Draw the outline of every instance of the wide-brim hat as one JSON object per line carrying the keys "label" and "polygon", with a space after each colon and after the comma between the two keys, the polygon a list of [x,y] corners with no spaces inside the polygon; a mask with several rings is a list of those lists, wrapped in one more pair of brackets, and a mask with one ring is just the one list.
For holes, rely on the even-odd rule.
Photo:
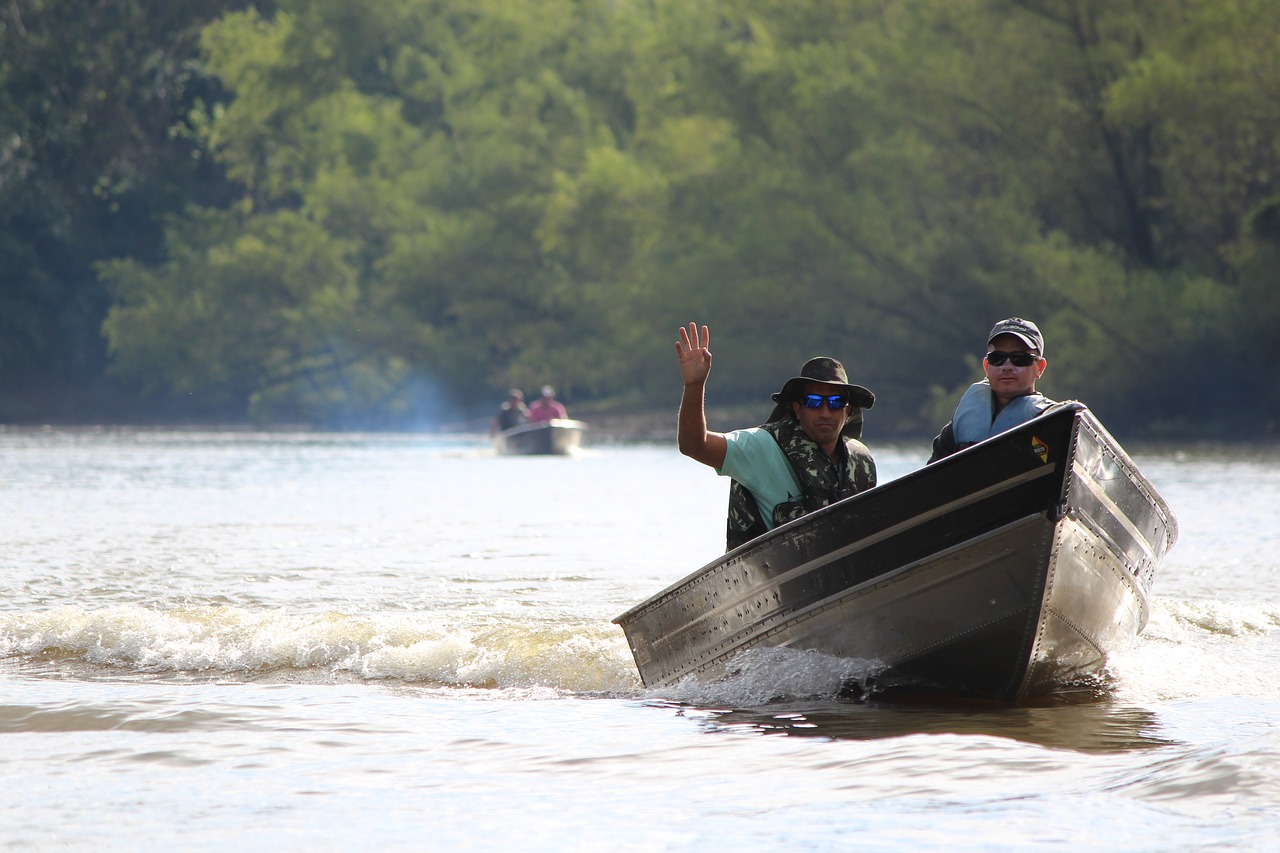
{"label": "wide-brim hat", "polygon": [[788,380],[780,391],[770,396],[776,405],[766,422],[771,423],[786,417],[794,417],[790,402],[798,402],[805,385],[812,382],[819,382],[843,387],[850,400],[846,422],[840,433],[846,438],[861,439],[864,424],[863,409],[872,407],[876,396],[865,387],[849,383],[845,370],[841,362],[834,358],[825,356],[812,358],[802,367],[801,374]]}
{"label": "wide-brim hat", "polygon": [[849,383],[847,374],[842,363],[833,357],[822,356],[809,359],[803,366],[799,375],[789,379],[780,391],[772,394],[772,400],[776,403],[799,402],[804,385],[815,382],[842,386],[849,397],[850,405],[863,409],[871,409],[875,400],[874,394],[868,389],[862,386]]}

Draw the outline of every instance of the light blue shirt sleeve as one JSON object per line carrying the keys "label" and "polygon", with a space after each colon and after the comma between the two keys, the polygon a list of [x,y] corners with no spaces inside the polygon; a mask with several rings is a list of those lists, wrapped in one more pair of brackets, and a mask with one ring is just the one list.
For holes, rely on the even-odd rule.
{"label": "light blue shirt sleeve", "polygon": [[716,473],[736,480],[748,489],[755,498],[767,529],[773,529],[773,511],[778,503],[799,499],[802,494],[801,486],[790,463],[772,435],[764,429],[750,428],[730,432],[725,435],[727,443],[725,462]]}

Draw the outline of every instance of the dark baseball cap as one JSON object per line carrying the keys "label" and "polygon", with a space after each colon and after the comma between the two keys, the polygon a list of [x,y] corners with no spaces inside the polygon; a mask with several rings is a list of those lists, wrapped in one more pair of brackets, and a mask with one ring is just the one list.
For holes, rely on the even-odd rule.
{"label": "dark baseball cap", "polygon": [[1029,350],[1033,350],[1043,357],[1045,352],[1043,336],[1036,324],[1030,321],[1017,317],[1010,317],[996,323],[991,330],[988,337],[988,346],[998,336],[1008,334],[1016,336],[1026,344]]}

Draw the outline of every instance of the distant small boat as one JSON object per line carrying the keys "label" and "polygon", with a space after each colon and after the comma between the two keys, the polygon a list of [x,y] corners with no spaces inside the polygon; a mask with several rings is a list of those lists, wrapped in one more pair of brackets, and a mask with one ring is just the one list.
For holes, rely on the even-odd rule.
{"label": "distant small boat", "polygon": [[647,687],[672,685],[691,675],[709,681],[731,673],[740,654],[755,647],[786,647],[872,662],[868,680],[850,687],[865,695],[883,692],[953,696],[1016,702],[1098,684],[1109,654],[1135,638],[1147,622],[1149,592],[1158,564],[1177,539],[1177,524],[1168,506],[1115,440],[1081,403],[1062,403],[1029,422],[919,470],[774,529],[728,553],[615,619],[625,632],[642,680]]}
{"label": "distant small boat", "polygon": [[567,455],[580,446],[587,425],[580,421],[569,419],[553,419],[548,421],[530,422],[496,433],[493,437],[493,444],[497,453],[504,455]]}

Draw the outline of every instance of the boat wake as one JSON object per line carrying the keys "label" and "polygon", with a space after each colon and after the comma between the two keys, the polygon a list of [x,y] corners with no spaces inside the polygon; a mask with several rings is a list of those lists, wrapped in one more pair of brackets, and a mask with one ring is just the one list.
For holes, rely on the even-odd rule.
{"label": "boat wake", "polygon": [[70,669],[101,678],[165,677],[187,679],[312,681],[402,681],[449,688],[512,689],[546,688],[573,693],[634,694],[640,686],[623,637],[613,626],[597,622],[470,619],[464,614],[418,613],[347,614],[338,612],[298,613],[278,609],[260,610],[231,606],[208,606],[162,610],[130,605],[97,609],[69,606],[22,614],[0,614],[0,658],[31,674],[52,674]]}
{"label": "boat wake", "polygon": [[1116,700],[1144,702],[1234,696],[1280,699],[1280,672],[1274,662],[1274,647],[1280,628],[1280,606],[1200,599],[1177,599],[1156,597],[1152,599],[1151,617],[1144,631],[1130,647],[1117,651],[1109,660],[1108,671]]}
{"label": "boat wake", "polygon": [[[132,604],[95,609],[75,605],[0,616],[0,659],[6,669],[34,676],[118,680],[153,679],[228,681],[347,682],[398,682],[451,690],[520,692],[614,696],[738,708],[795,701],[860,699],[859,690],[874,695],[880,664],[784,647],[756,647],[735,658],[723,678],[703,681],[692,676],[672,685],[645,690],[640,683],[623,634],[614,625],[584,618],[505,619],[454,612],[345,613],[333,611],[307,613],[226,605],[163,609]],[[1280,676],[1271,660],[1276,633],[1280,630],[1280,606],[1155,597],[1149,625],[1130,648],[1116,652],[1108,667],[1106,696],[1123,701],[1140,702],[1223,695],[1280,697]]]}
{"label": "boat wake", "polygon": [[1280,606],[1212,600],[1181,600],[1156,598],[1153,602],[1152,618],[1144,634],[1174,639],[1201,633],[1238,637],[1264,634],[1280,628]]}

